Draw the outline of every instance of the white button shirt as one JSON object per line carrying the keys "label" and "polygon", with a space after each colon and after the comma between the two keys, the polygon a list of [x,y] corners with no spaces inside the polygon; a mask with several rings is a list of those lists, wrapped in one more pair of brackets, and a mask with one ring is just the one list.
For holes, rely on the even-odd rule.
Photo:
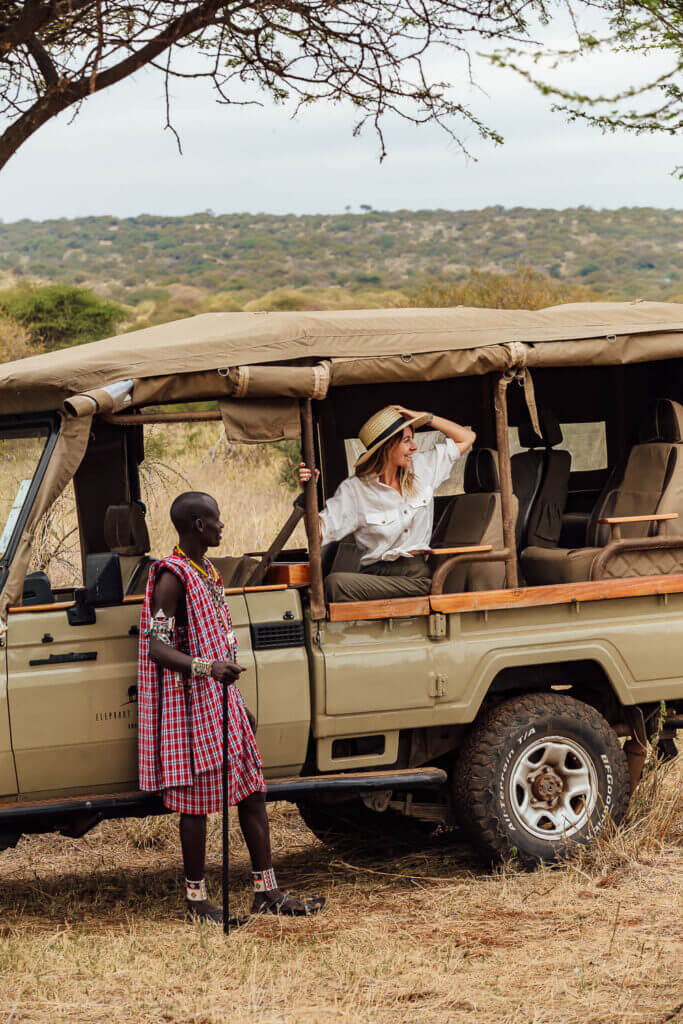
{"label": "white button shirt", "polygon": [[415,451],[412,462],[416,482],[413,492],[405,496],[374,478],[351,476],[341,483],[320,514],[322,526],[322,545],[335,542],[352,533],[361,553],[361,567],[379,561],[390,561],[429,549],[433,525],[433,493],[449,476],[460,454],[457,444],[450,438],[426,451]]}

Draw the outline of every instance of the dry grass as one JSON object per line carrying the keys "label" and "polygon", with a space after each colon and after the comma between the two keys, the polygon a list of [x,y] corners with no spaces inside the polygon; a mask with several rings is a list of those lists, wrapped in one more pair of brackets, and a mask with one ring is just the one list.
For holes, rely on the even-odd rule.
{"label": "dry grass", "polygon": [[[280,479],[285,456],[272,446],[227,444],[220,423],[153,426],[145,429],[146,458],[140,468],[142,497],[147,507],[147,519],[154,555],[169,553],[177,539],[169,518],[169,508],[174,496],[186,490],[201,490],[212,494],[219,503],[225,525],[221,549],[212,554],[234,555],[267,547],[289,515],[295,494]],[[82,582],[77,518],[73,489],[71,484],[39,524],[30,569],[47,571],[54,587],[65,587]],[[305,534],[301,523],[288,543],[289,547],[305,545]]]}
{"label": "dry grass", "polygon": [[[177,540],[168,515],[169,503],[183,490],[201,490],[212,494],[218,502],[225,526],[220,554],[232,555],[267,547],[289,515],[295,494],[283,484],[280,476],[284,457],[272,446],[227,444],[220,423],[147,428],[145,439],[147,457],[141,468],[143,497],[148,509],[148,523],[155,553],[168,552]],[[306,543],[301,525],[288,547]]]}
{"label": "dry grass", "polygon": [[[614,858],[616,838],[607,841],[590,857],[526,873],[509,866],[490,872],[463,842],[447,834],[404,856],[382,859],[358,845],[340,856],[315,841],[288,804],[271,808],[276,867],[283,885],[299,891],[327,893],[331,905],[320,918],[298,921],[256,919],[226,940],[218,928],[184,924],[175,818],[103,824],[80,842],[53,836],[27,838],[1,858],[4,904],[0,929],[0,1019],[10,1022],[140,1022],[144,1024],[444,1024],[678,1024],[683,1018],[683,944],[681,894],[683,871],[683,765],[648,776],[620,844],[626,855]],[[233,824],[231,886],[235,909],[247,909],[248,859]],[[217,894],[220,864],[219,821],[211,820],[209,879]]]}

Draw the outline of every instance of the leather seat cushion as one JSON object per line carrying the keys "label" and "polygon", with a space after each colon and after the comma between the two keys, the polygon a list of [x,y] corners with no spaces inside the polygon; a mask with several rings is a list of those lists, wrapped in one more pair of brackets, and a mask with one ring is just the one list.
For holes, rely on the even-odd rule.
{"label": "leather seat cushion", "polygon": [[528,586],[535,586],[585,581],[590,579],[591,569],[596,558],[601,552],[602,548],[590,548],[568,549],[546,548],[534,546],[526,549],[521,553],[520,562],[522,573]]}

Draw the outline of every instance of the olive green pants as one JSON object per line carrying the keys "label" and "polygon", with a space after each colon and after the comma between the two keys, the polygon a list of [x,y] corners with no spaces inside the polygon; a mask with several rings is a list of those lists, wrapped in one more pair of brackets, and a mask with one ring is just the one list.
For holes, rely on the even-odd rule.
{"label": "olive green pants", "polygon": [[360,601],[425,595],[429,593],[431,588],[431,575],[424,554],[388,561],[382,561],[370,564],[357,572],[333,572],[325,579],[325,589],[327,601],[331,603],[350,601]]}

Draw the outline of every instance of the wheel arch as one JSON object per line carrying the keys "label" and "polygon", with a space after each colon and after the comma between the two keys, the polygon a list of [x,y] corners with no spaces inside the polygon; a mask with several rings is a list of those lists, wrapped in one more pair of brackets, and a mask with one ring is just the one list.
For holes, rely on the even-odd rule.
{"label": "wheel arch", "polygon": [[476,715],[493,699],[500,699],[501,695],[548,690],[555,685],[571,686],[570,694],[597,707],[609,719],[613,720],[621,707],[634,705],[631,682],[626,669],[617,653],[604,644],[598,643],[593,645],[581,645],[574,648],[560,645],[545,648],[511,650],[495,652],[487,659],[479,678],[477,689]]}

